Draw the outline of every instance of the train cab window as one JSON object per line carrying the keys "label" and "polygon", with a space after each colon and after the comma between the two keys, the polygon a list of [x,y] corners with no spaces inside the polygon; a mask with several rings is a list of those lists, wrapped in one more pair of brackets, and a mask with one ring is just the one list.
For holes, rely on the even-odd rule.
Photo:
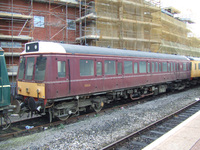
{"label": "train cab window", "polygon": [[146,73],[146,62],[144,61],[140,61],[139,64],[139,72],[142,73]]}
{"label": "train cab window", "polygon": [[134,63],[134,73],[137,74],[138,72],[138,63]]}
{"label": "train cab window", "polygon": [[183,63],[183,71],[186,71],[187,70],[186,63]]}
{"label": "train cab window", "polygon": [[102,74],[102,62],[96,62],[96,74],[97,76],[101,76]]}
{"label": "train cab window", "polygon": [[63,78],[66,77],[66,62],[64,61],[57,61],[57,68],[58,76],[59,78]]}
{"label": "train cab window", "polygon": [[122,73],[122,63],[120,62],[119,61],[117,67],[118,71],[118,75],[121,75]]}
{"label": "train cab window", "polygon": [[161,63],[159,63],[159,72],[163,71],[162,70]]}
{"label": "train cab window", "polygon": [[27,62],[25,74],[25,79],[28,80],[32,80],[33,74],[34,65],[35,59],[34,57],[29,57],[28,59],[27,57]]}
{"label": "train cab window", "polygon": [[158,62],[155,63],[156,66],[155,71],[158,72]]}
{"label": "train cab window", "polygon": [[156,72],[155,71],[155,64],[156,63],[152,62],[152,73]]}
{"label": "train cab window", "polygon": [[132,61],[124,61],[124,73],[127,74],[132,74],[133,72],[133,68]]}
{"label": "train cab window", "polygon": [[105,75],[115,75],[116,73],[115,61],[109,60],[105,60],[104,65],[104,70],[105,68],[104,72],[105,70]]}
{"label": "train cab window", "polygon": [[80,76],[93,76],[94,74],[94,61],[92,60],[80,60]]}
{"label": "train cab window", "polygon": [[19,70],[18,79],[23,79],[24,75],[25,65],[25,58],[21,58],[20,61]]}
{"label": "train cab window", "polygon": [[35,80],[43,81],[45,77],[46,65],[46,59],[48,58],[44,57],[37,57],[36,65],[35,70]]}

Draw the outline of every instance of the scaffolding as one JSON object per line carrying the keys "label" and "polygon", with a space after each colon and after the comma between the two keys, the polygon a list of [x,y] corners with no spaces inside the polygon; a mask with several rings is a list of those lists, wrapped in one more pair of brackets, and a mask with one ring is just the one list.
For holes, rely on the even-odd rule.
{"label": "scaffolding", "polygon": [[48,41],[52,41],[66,43],[77,44],[74,37],[77,37],[77,33],[78,29],[75,23],[76,13],[80,4],[75,0],[32,0],[16,1],[12,0],[8,1],[5,0],[0,2],[0,47],[4,48],[7,62],[8,75],[13,78],[14,75],[16,77],[19,59],[19,55],[24,49],[24,44],[30,41],[35,41],[39,40]]}
{"label": "scaffolding", "polygon": [[181,19],[183,18],[175,18],[174,15],[180,13],[179,11],[172,7],[164,9],[161,9],[160,4],[160,0],[97,0],[93,1],[87,0],[79,0],[79,16],[75,21],[80,24],[79,31],[79,35],[76,39],[80,44],[97,46],[104,47],[110,47],[114,48],[136,50],[156,52],[160,53],[164,53],[186,55],[200,56],[199,47],[194,45],[194,44],[188,36],[191,31],[187,27],[186,22],[192,23],[192,21]]}
{"label": "scaffolding", "polygon": [[86,10],[87,13],[81,13],[84,11],[80,11],[79,17],[76,21],[80,23],[80,24],[84,24],[84,28],[80,28],[82,35],[76,39],[83,45],[83,38],[85,44],[103,47],[108,47],[124,49],[130,49],[146,51],[154,51],[154,48],[159,46],[160,44],[161,25],[160,20],[160,0],[114,0],[103,0],[87,1],[85,0],[84,6],[88,6],[83,8],[83,2],[80,2],[79,10]]}

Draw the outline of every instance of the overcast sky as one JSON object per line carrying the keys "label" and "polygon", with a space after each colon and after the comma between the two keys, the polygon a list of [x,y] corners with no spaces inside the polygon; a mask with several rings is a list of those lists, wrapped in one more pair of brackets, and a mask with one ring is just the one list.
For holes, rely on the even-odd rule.
{"label": "overcast sky", "polygon": [[167,7],[171,6],[181,11],[181,13],[180,17],[186,18],[190,18],[196,23],[188,26],[193,32],[197,37],[200,37],[200,6],[199,8],[200,4],[200,1],[198,0],[161,0],[161,7]]}

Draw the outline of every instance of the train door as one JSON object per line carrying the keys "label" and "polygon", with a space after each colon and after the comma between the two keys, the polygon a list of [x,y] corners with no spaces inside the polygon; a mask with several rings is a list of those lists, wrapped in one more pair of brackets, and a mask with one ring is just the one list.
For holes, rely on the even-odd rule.
{"label": "train door", "polygon": [[57,59],[57,81],[58,81],[56,85],[57,92],[56,92],[58,97],[62,97],[67,96],[70,92],[70,78],[69,65],[70,61],[64,57],[60,57],[58,58]]}
{"label": "train door", "polygon": [[147,75],[148,73],[147,78],[147,82],[148,84],[151,83],[152,77],[152,73],[151,62],[147,61]]}
{"label": "train door", "polygon": [[181,64],[177,63],[176,68],[176,78],[179,79],[180,79],[180,65]]}
{"label": "train door", "polygon": [[2,78],[1,69],[2,69],[1,62],[1,55],[0,58],[0,107],[2,103],[2,98],[3,100],[2,96],[3,90]]}
{"label": "train door", "polygon": [[95,79],[96,77],[95,86],[95,91],[102,91],[104,86],[104,82],[103,71],[103,63],[102,59],[99,59],[99,58],[95,60]]}
{"label": "train door", "polygon": [[117,79],[116,88],[122,88],[124,85],[124,81],[123,83],[124,79],[124,75],[123,68],[124,64],[123,66],[123,61],[121,60],[117,60]]}

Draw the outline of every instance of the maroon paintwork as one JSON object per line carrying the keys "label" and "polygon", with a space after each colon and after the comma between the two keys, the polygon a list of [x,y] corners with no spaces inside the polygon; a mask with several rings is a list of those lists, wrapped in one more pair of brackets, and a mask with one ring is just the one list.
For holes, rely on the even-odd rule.
{"label": "maroon paintwork", "polygon": [[[58,54],[60,55],[47,54],[42,55],[47,57],[46,75],[44,83],[45,83],[46,95],[46,99],[54,99],[64,97],[74,96],[92,93],[107,91],[111,91],[117,89],[121,89],[139,86],[146,85],[151,84],[149,85],[161,83],[168,82],[181,79],[190,79],[190,72],[191,72],[189,68],[190,62],[186,60],[170,60],[147,58],[140,58],[112,56],[104,56],[84,55]],[[134,62],[144,61],[149,63],[154,62],[171,62],[180,64],[180,71],[156,72],[152,73],[152,71],[149,73],[139,73],[139,69],[137,74],[131,74],[125,75],[123,65],[122,63],[122,75],[117,75],[117,62],[124,62],[124,60],[128,60]],[[80,76],[79,63],[80,59],[92,59],[94,62],[94,72],[95,72],[94,76]],[[104,60],[116,60],[116,75],[104,75]],[[67,76],[64,78],[58,78],[57,69],[57,61],[66,61],[66,72]],[[96,76],[96,64],[97,60],[102,62],[102,68],[103,76]],[[187,70],[183,72],[183,63],[187,63]]]}

